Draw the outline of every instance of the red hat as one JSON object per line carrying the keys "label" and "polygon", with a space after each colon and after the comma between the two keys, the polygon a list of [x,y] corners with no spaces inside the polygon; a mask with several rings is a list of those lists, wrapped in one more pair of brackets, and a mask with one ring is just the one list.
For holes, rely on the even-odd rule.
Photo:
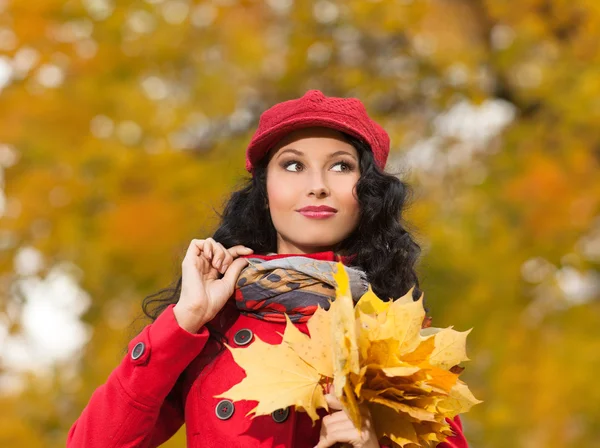
{"label": "red hat", "polygon": [[376,164],[383,170],[388,156],[390,145],[389,135],[383,128],[369,117],[362,102],[355,98],[326,97],[320,90],[308,90],[302,98],[289,100],[276,104],[262,113],[260,117],[258,127],[246,151],[246,169],[251,173],[255,164],[283,137],[290,132],[297,129],[315,126],[322,126],[345,132],[366,142],[372,150]]}

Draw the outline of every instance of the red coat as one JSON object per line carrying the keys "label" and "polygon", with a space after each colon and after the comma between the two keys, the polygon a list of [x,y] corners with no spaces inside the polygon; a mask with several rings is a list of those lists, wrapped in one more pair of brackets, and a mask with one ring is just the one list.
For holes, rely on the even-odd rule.
{"label": "red coat", "polygon": [[[155,448],[167,440],[186,422],[187,444],[188,448],[237,447],[278,447],[313,448],[319,440],[320,420],[314,425],[306,413],[287,409],[270,416],[260,416],[253,419],[244,416],[256,405],[255,401],[240,401],[233,404],[213,397],[224,392],[244,378],[244,370],[234,362],[230,353],[226,348],[204,369],[217,347],[204,326],[195,335],[181,328],[174,317],[172,304],[160,316],[129,343],[128,353],[108,378],[106,383],[97,388],[80,416],[70,429],[66,448]],[[225,335],[232,346],[237,347],[252,343],[255,335],[267,343],[277,344],[281,342],[285,324],[269,322],[240,314],[231,300],[211,323]],[[456,434],[440,444],[438,448],[468,448],[458,415],[454,420],[448,420]],[[307,333],[306,324],[297,324],[299,329]],[[323,258],[333,260],[333,253]],[[322,416],[326,410],[319,409]]]}

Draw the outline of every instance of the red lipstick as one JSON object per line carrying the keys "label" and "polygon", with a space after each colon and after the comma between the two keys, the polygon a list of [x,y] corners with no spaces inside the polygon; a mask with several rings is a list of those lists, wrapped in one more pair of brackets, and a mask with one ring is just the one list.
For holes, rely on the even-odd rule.
{"label": "red lipstick", "polygon": [[300,213],[304,216],[308,218],[315,219],[326,219],[333,216],[337,213],[337,209],[328,206],[323,205],[319,206],[308,206],[295,210]]}

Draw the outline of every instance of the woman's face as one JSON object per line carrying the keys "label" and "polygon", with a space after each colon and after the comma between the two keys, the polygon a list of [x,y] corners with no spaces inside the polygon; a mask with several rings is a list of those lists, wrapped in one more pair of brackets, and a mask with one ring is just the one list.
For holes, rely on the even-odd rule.
{"label": "woman's face", "polygon": [[269,160],[267,168],[267,190],[269,207],[272,220],[277,233],[277,253],[311,253],[330,250],[351,234],[358,224],[360,212],[359,205],[355,196],[355,186],[360,176],[359,167],[359,157],[356,149],[345,141],[341,133],[333,129],[317,127],[296,130],[285,136],[269,153]]}

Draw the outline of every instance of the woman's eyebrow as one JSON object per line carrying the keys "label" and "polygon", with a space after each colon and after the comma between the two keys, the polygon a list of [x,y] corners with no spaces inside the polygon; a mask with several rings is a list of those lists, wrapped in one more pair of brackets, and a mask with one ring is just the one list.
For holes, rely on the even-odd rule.
{"label": "woman's eyebrow", "polygon": [[[332,153],[328,155],[328,159],[330,159],[338,156],[343,155],[349,156],[356,160],[358,159],[351,153],[347,151],[342,150],[338,150],[338,151]],[[277,158],[278,158],[284,154],[289,152],[295,154],[299,156],[304,156],[304,153],[300,151],[293,148],[287,148],[278,153]]]}
{"label": "woman's eyebrow", "polygon": [[297,150],[293,148],[286,148],[286,149],[280,152],[277,157],[279,158],[282,155],[287,152],[293,153],[299,156],[303,156],[304,154],[300,151]]}
{"label": "woman's eyebrow", "polygon": [[336,157],[340,155],[346,155],[351,157],[356,160],[356,157],[351,153],[347,151],[339,150],[329,155],[329,157],[330,159]]}

